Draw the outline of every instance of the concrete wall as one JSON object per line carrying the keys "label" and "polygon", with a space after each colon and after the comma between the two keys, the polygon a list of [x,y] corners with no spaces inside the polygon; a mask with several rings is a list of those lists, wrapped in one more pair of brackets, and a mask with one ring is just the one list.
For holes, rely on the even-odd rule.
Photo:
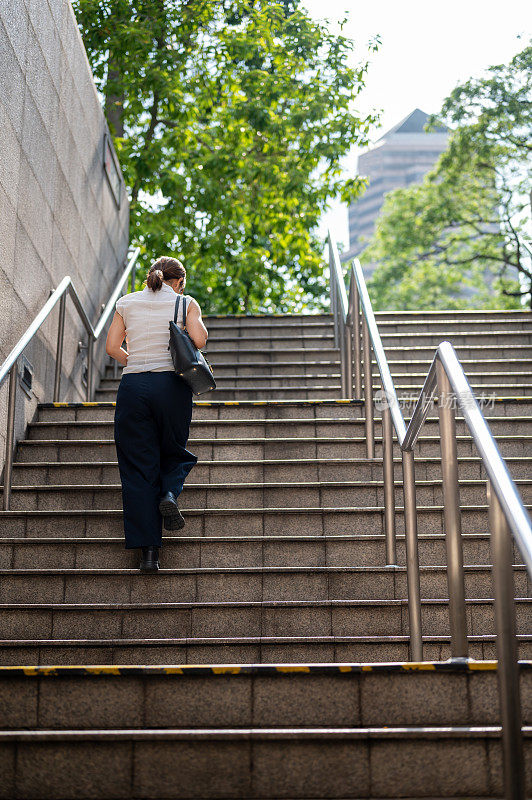
{"label": "concrete wall", "polygon": [[[108,299],[126,257],[128,242],[128,202],[124,184],[121,178],[121,205],[118,209],[103,168],[104,138],[107,127],[75,18],[69,0],[1,0],[0,5],[0,269],[0,364],[5,358],[64,276],[70,275],[94,326],[99,317],[102,306]],[[37,402],[52,400],[58,313],[58,305],[24,353],[34,368],[33,392],[29,399],[19,387],[17,394],[16,438],[23,436],[27,421],[35,415]],[[62,377],[61,400],[84,400],[82,381],[86,351],[78,352],[78,341],[88,341],[71,300],[67,299],[66,326]],[[0,389],[0,466],[4,461],[7,379]],[[104,365],[104,340],[95,349],[97,369]]]}

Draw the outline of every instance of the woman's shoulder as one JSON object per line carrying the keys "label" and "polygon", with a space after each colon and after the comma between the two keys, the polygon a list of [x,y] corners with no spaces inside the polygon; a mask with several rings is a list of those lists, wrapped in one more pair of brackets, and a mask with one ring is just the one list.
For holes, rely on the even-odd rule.
{"label": "woman's shoulder", "polygon": [[145,292],[141,291],[127,293],[118,298],[115,305],[115,310],[123,317],[127,310],[129,315],[130,308],[135,306],[145,296]]}
{"label": "woman's shoulder", "polygon": [[145,292],[143,290],[139,290],[139,291],[127,293],[118,298],[117,302],[117,306],[120,305],[125,305],[134,302],[144,296],[145,296]]}

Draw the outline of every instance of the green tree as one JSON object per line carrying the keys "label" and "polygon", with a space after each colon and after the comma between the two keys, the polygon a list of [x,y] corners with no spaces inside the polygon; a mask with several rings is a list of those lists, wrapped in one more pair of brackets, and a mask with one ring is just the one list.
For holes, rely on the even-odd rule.
{"label": "green tree", "polygon": [[354,44],[343,36],[331,34],[325,24],[312,21],[299,0],[207,2],[200,0],[74,0],[74,8],[120,159],[131,200],[131,238],[142,245],[144,266],[164,251],[182,257],[189,272],[191,289],[206,310],[227,312],[282,311],[320,306],[324,292],[322,246],[314,230],[331,197],[340,196],[348,202],[363,188],[363,180],[343,178],[338,161],[354,144],[365,145],[374,115],[358,116],[352,105],[363,86],[368,63],[350,66]]}
{"label": "green tree", "polygon": [[451,128],[449,146],[422,183],[392,192],[387,196],[374,236],[363,256],[365,262],[378,263],[371,281],[371,292],[378,308],[408,308],[521,307],[521,297],[530,297],[532,275],[529,255],[523,242],[530,219],[529,190],[531,173],[532,85],[532,47],[527,47],[508,64],[491,67],[484,78],[470,80],[455,89],[445,101],[441,113],[432,118],[431,125],[448,124]]}

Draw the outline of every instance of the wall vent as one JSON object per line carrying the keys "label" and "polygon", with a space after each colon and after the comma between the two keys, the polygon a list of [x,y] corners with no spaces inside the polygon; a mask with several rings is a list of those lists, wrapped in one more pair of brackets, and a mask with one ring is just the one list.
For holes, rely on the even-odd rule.
{"label": "wall vent", "polygon": [[32,390],[33,376],[34,368],[23,354],[20,361],[20,373],[19,371],[20,385],[28,397],[32,397]]}

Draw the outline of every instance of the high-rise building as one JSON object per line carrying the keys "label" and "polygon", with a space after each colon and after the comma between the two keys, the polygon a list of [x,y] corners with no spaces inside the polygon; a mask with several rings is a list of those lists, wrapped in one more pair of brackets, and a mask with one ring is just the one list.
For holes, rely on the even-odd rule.
{"label": "high-rise building", "polygon": [[384,201],[385,194],[395,189],[419,182],[435,163],[438,157],[447,146],[448,129],[440,127],[428,133],[423,129],[430,116],[420,109],[416,109],[380,138],[373,148],[361,154],[358,159],[358,173],[368,178],[369,184],[364,194],[350,206],[348,211],[350,244],[348,252],[342,256],[342,260],[355,257],[362,251],[369,241],[374,231],[376,221]]}

